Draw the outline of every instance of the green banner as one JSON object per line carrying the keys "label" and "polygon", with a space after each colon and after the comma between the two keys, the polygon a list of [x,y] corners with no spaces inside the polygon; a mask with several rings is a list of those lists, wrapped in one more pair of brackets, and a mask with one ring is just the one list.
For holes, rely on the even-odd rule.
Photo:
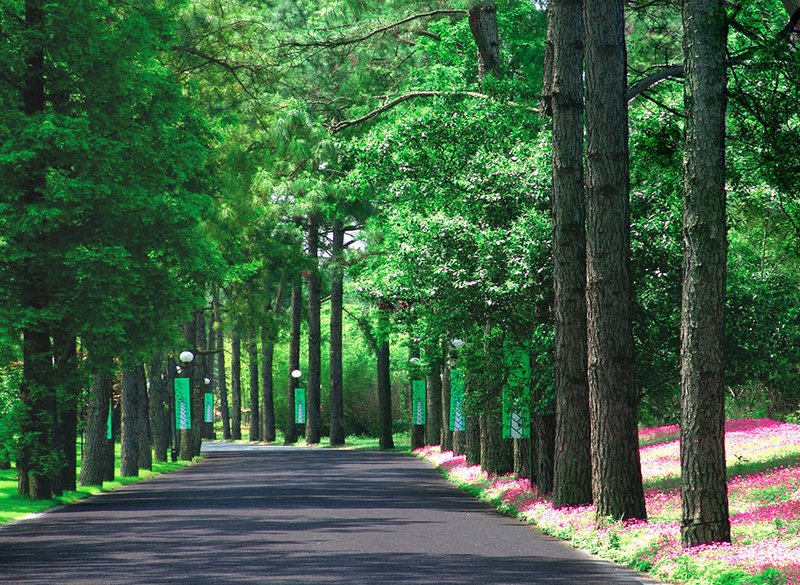
{"label": "green banner", "polygon": [[422,425],[426,424],[426,384],[425,380],[412,380],[412,413],[411,411],[412,424],[417,425]]}
{"label": "green banner", "polygon": [[295,424],[306,424],[306,392],[304,388],[297,388],[295,391]]}
{"label": "green banner", "polygon": [[113,439],[113,399],[109,399],[109,404],[107,422],[107,432],[106,439]]}
{"label": "green banner", "polygon": [[507,439],[530,439],[530,358],[526,351],[520,348],[510,348],[505,351],[507,374],[506,384],[502,392],[503,437]]}
{"label": "green banner", "polygon": [[452,369],[450,373],[450,411],[449,430],[464,432],[466,429],[466,419],[464,409],[464,386],[463,373],[458,369]]}
{"label": "green banner", "polygon": [[214,423],[214,405],[213,394],[209,392],[204,394],[204,423]]}
{"label": "green banner", "polygon": [[175,402],[176,429],[182,430],[191,429],[190,387],[190,382],[189,378],[174,378]]}

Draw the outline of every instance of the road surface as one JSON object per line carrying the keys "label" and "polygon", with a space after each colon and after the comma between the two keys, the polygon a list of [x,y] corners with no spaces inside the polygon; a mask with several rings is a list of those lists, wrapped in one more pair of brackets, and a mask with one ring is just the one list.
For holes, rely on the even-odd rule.
{"label": "road surface", "polygon": [[450,584],[623,584],[652,583],[640,575],[594,559],[493,510],[445,482],[430,465],[413,457],[379,452],[209,444],[204,461],[183,470],[142,482],[0,529],[0,584],[93,584],[168,583],[215,584],[273,583],[280,584],[330,583],[360,585],[413,583]]}

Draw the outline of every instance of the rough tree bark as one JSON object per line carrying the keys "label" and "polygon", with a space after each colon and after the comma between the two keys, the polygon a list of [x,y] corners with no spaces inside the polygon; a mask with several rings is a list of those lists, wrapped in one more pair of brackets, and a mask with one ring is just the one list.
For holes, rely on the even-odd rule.
{"label": "rough tree bark", "polygon": [[[276,329],[270,322],[261,326],[261,386],[262,396],[261,429],[264,442],[273,442],[276,438],[276,426],[274,404],[274,387],[273,370]],[[270,309],[276,319],[283,301],[284,284],[282,281],[278,286],[273,307]]]}
{"label": "rough tree bark", "polygon": [[330,415],[330,446],[340,446],[345,444],[344,409],[342,352],[343,284],[343,272],[344,230],[342,222],[338,219],[333,221],[331,263],[331,284],[330,305],[331,309],[330,326],[330,382],[329,393]]}
{"label": "rough tree bark", "polygon": [[155,354],[151,359],[149,364],[150,416],[155,462],[167,462],[167,454],[169,450],[171,441],[170,418],[170,408],[169,375],[164,363],[163,355]]}
{"label": "rough tree bark", "polygon": [[321,414],[321,354],[320,279],[318,269],[319,235],[319,225],[317,215],[311,214],[308,221],[307,246],[310,266],[307,272],[308,318],[308,372],[306,393],[307,407],[306,440],[307,444],[316,444],[320,442],[322,429]]}
{"label": "rough tree bark", "polygon": [[249,441],[258,441],[262,440],[260,425],[259,393],[258,352],[256,330],[252,328],[248,341],[249,381],[250,403],[249,430]]}
{"label": "rough tree bark", "polygon": [[377,367],[377,373],[379,413],[379,447],[383,450],[394,449],[392,429],[392,403],[390,370],[389,307],[379,306],[378,314],[379,324],[378,330]]}
{"label": "rough tree bark", "polygon": [[241,381],[241,337],[236,325],[234,325],[231,336],[231,438],[234,440],[241,440],[241,408],[242,404]]}
{"label": "rough tree bark", "polygon": [[450,404],[451,394],[450,392],[451,386],[449,355],[444,364],[442,383],[441,404],[442,425],[441,426],[441,446],[442,450],[454,450],[453,439],[453,431],[450,431],[449,425],[450,417]]}
{"label": "rough tree bark", "polygon": [[139,475],[139,465],[138,461],[139,451],[139,424],[137,403],[139,398],[139,392],[135,368],[127,368],[122,372],[121,387],[121,442],[120,475],[124,477],[134,477]]}
{"label": "rough tree bark", "polygon": [[152,470],[153,457],[152,454],[152,436],[149,415],[149,411],[150,397],[148,396],[147,379],[144,366],[140,364],[135,369],[137,396],[136,411],[137,409],[138,445],[139,448],[137,460],[139,469]]}
{"label": "rough tree bark", "polygon": [[442,377],[443,359],[441,354],[442,350],[441,345],[437,343],[434,349],[435,355],[432,356],[428,378],[427,391],[427,402],[426,407],[427,411],[426,422],[426,435],[427,443],[431,445],[437,444],[441,444],[442,422]]}
{"label": "rough tree bark", "polygon": [[102,486],[106,473],[106,458],[107,444],[114,441],[107,438],[107,424],[113,389],[113,379],[108,375],[97,375],[89,392],[85,423],[85,441],[83,446],[80,479],[80,486]]}
{"label": "rough tree bark", "polygon": [[298,277],[292,281],[290,308],[290,319],[289,364],[289,372],[287,390],[287,404],[285,434],[285,445],[296,443],[299,435],[295,421],[295,392],[300,381],[290,375],[292,371],[299,370],[300,360],[300,352],[302,308],[302,280]]}
{"label": "rough tree bark", "polygon": [[553,229],[555,348],[554,358],[556,407],[553,500],[555,507],[589,504],[592,500],[589,407],[587,372],[585,280],[586,260],[583,154],[583,0],[555,0],[548,5],[549,24],[548,35],[552,43],[552,74],[549,101],[552,113],[553,189]]}
{"label": "rough tree bark", "polygon": [[76,464],[77,451],[76,447],[78,426],[78,402],[81,394],[82,382],[78,368],[77,342],[75,337],[61,331],[56,333],[53,340],[55,373],[58,386],[57,399],[57,422],[55,432],[56,437],[55,442],[63,457],[64,465],[54,479],[53,493],[58,496],[65,491],[74,491],[77,485]]}
{"label": "rough tree bark", "polygon": [[481,427],[479,419],[476,415],[467,414],[465,423],[466,427],[464,434],[464,449],[467,463],[470,465],[479,465],[481,462]]}
{"label": "rough tree bark", "polygon": [[496,14],[496,6],[492,0],[482,0],[470,8],[468,17],[470,26],[478,51],[478,75],[482,78],[486,73],[490,73],[496,77],[500,77],[500,61],[499,57],[500,47]]}
{"label": "rough tree bark", "polygon": [[724,433],[724,313],[726,282],[726,251],[725,133],[727,24],[725,3],[721,0],[683,0],[684,97],[686,117],[685,132],[683,226],[683,278],[681,310],[681,481],[682,506],[681,536],[684,547],[731,540],[726,479]]}
{"label": "rough tree bark", "polygon": [[610,1],[584,5],[586,77],[586,109],[587,147],[586,168],[587,216],[587,322],[588,374],[590,405],[593,498],[598,519],[609,516],[619,519],[646,517],[639,457],[633,365],[633,342],[630,318],[630,286],[629,257],[630,243],[627,104],[625,99],[626,81],[626,62],[623,0]]}
{"label": "rough tree bark", "polygon": [[[20,398],[24,407],[20,424],[20,438],[16,461],[18,473],[18,494],[36,499],[49,499],[52,493],[52,475],[47,462],[53,446],[53,417],[56,407],[52,367],[51,331],[42,312],[48,303],[48,293],[44,285],[46,269],[38,255],[34,254],[20,268],[23,307],[31,313],[23,330],[23,375],[20,387]],[[22,90],[23,111],[26,117],[40,118],[45,110],[44,49],[45,17],[43,0],[26,0],[24,27],[30,35],[26,62],[27,68]],[[25,168],[23,203],[33,206],[43,201],[45,182],[45,163],[36,157]],[[26,243],[31,249],[44,248],[45,243],[39,234],[30,234],[31,241]]]}
{"label": "rough tree bark", "polygon": [[228,398],[225,355],[224,346],[224,335],[220,301],[219,295],[215,293],[212,303],[213,307],[213,317],[216,340],[215,346],[221,350],[217,355],[217,381],[218,393],[223,429],[223,439],[230,440],[231,436],[230,412]]}

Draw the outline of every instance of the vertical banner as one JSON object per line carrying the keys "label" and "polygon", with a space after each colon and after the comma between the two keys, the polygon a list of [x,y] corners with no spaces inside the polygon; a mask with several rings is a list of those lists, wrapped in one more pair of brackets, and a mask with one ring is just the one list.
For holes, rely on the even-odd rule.
{"label": "vertical banner", "polygon": [[450,373],[451,392],[450,397],[450,413],[449,430],[464,432],[466,429],[466,423],[464,409],[464,386],[463,373],[458,369],[453,368]]}
{"label": "vertical banner", "polygon": [[304,388],[297,388],[295,391],[295,424],[306,424],[306,393]]}
{"label": "vertical banner", "polygon": [[214,408],[213,393],[208,392],[204,394],[204,423],[214,423]]}
{"label": "vertical banner", "polygon": [[175,401],[176,429],[183,430],[191,429],[190,389],[190,382],[189,378],[174,378]]}
{"label": "vertical banner", "polygon": [[530,358],[524,350],[518,349],[506,350],[506,365],[508,372],[506,384],[502,391],[503,438],[510,439],[530,439]]}
{"label": "vertical banner", "polygon": [[412,411],[411,416],[413,425],[422,425],[426,424],[426,405],[427,401],[426,392],[426,384],[425,380],[412,380]]}
{"label": "vertical banner", "polygon": [[109,402],[107,422],[107,431],[106,438],[110,440],[113,439],[113,399],[110,399]]}

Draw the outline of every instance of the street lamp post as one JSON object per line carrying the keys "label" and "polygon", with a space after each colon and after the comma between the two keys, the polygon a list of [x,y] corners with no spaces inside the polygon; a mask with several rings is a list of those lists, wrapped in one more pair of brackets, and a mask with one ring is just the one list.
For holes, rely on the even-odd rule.
{"label": "street lamp post", "polygon": [[[178,458],[179,445],[178,436],[178,430],[187,429],[186,422],[191,420],[191,374],[188,377],[188,392],[186,391],[187,383],[178,380],[185,380],[183,377],[175,379],[174,388],[174,397],[175,419],[172,423],[173,435],[173,446],[171,450],[171,458],[172,462],[176,462]],[[176,374],[181,375],[191,367],[190,365],[194,358],[194,353],[189,350],[184,350],[177,356],[182,365],[176,366]]]}

